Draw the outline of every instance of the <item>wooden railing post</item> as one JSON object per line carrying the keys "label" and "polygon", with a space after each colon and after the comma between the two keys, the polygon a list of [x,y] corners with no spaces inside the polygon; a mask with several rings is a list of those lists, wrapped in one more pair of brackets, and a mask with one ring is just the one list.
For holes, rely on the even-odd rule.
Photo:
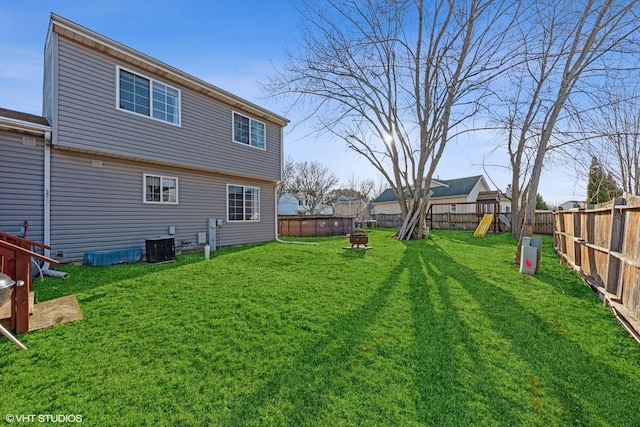
{"label": "wooden railing post", "polygon": [[626,205],[626,200],[622,198],[615,198],[613,202],[611,213],[611,226],[609,243],[609,253],[607,257],[607,265],[605,286],[605,290],[612,294],[618,295],[619,290],[620,272],[621,263],[619,258],[611,254],[610,252],[621,252],[623,246],[625,230],[625,215],[622,209],[616,209],[616,206]]}
{"label": "wooden railing post", "polygon": [[29,304],[29,295],[31,280],[31,257],[29,254],[17,252],[15,259],[15,280],[19,280],[23,282],[23,286],[14,286],[13,291],[13,306],[14,314],[11,318],[11,326],[17,335],[29,331],[29,319],[30,315]]}

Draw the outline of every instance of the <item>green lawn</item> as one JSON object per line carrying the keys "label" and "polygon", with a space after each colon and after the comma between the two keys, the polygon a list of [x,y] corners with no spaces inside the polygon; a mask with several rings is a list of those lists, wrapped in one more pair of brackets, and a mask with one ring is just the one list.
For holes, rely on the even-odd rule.
{"label": "green lawn", "polygon": [[346,237],[314,239],[320,246],[283,245],[275,242],[216,251],[208,262],[199,254],[180,256],[175,263],[157,265],[141,264],[106,267],[63,267],[72,277],[67,280],[51,278],[33,284],[39,301],[75,293],[85,320],[19,336],[29,350],[20,351],[6,340],[0,340],[0,414],[80,414],[84,425],[130,426],[270,425],[313,426],[374,425],[634,426],[640,425],[640,345],[630,338],[577,275],[559,264],[549,240],[545,240],[541,272],[536,276],[521,275],[513,262],[515,243],[509,234],[473,238],[470,232],[434,231],[428,240],[402,243],[391,238],[392,230],[372,230],[369,251],[346,251]]}

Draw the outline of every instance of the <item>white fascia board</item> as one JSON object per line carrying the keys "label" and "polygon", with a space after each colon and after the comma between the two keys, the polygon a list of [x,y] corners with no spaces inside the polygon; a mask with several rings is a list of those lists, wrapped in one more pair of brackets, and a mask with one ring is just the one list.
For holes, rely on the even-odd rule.
{"label": "white fascia board", "polygon": [[33,134],[43,135],[47,132],[51,132],[51,126],[43,125],[34,123],[11,118],[5,117],[0,117],[0,128],[4,128],[10,130],[14,130],[24,132],[35,133]]}

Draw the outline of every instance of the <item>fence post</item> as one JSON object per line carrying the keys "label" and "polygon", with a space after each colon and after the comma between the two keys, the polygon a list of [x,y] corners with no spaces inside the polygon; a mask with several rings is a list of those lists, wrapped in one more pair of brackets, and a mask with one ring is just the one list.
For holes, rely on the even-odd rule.
{"label": "fence post", "polygon": [[581,269],[582,262],[581,261],[581,242],[583,241],[581,233],[581,212],[577,211],[572,213],[573,217],[573,223],[574,227],[573,232],[574,261],[575,266]]}
{"label": "fence post", "polygon": [[616,209],[616,206],[626,205],[626,200],[623,198],[614,198],[611,210],[611,227],[609,243],[609,250],[607,264],[605,287],[606,291],[612,294],[618,295],[619,289],[619,285],[620,269],[621,263],[619,258],[612,255],[610,252],[621,252],[623,244],[625,231],[625,215],[622,209]]}
{"label": "fence post", "polygon": [[558,218],[557,225],[559,229],[558,249],[563,255],[561,262],[565,265],[567,261],[566,254],[566,242],[567,238],[565,232],[566,232],[565,227],[565,220],[564,222],[565,211],[558,211]]}

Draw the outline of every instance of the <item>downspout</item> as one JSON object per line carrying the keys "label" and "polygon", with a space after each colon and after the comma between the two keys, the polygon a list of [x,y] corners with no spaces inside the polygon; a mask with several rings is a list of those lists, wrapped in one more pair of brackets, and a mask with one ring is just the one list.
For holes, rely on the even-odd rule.
{"label": "downspout", "polygon": [[[57,51],[58,47],[56,35],[52,32],[52,24],[51,22],[45,45],[45,58],[47,55],[46,50],[51,49],[51,60],[49,72],[50,84],[50,93],[45,93],[43,101],[43,115],[47,116],[51,123],[52,130],[44,133],[44,167],[43,176],[44,182],[43,233],[43,243],[47,246],[51,246],[51,150],[53,145],[57,144],[58,132],[57,134],[58,125],[57,100],[58,89],[57,85],[58,69]],[[49,262],[45,262],[40,271],[42,276],[51,276],[66,279],[70,276],[67,273],[51,270]],[[44,249],[44,255],[50,258],[50,249]],[[46,85],[46,75],[47,67],[45,63],[45,87]],[[48,109],[46,104],[49,100]]]}
{"label": "downspout", "polygon": [[[47,131],[44,137],[44,186],[43,193],[44,201],[43,215],[44,231],[43,242],[45,246],[50,246],[51,242],[51,234],[50,221],[51,209],[50,205],[51,173],[51,132]],[[44,253],[45,256],[50,257],[50,250],[45,248]]]}
{"label": "downspout", "polygon": [[312,246],[316,246],[320,245],[316,242],[311,242],[289,241],[284,241],[280,239],[279,240],[278,229],[278,223],[277,218],[278,216],[277,211],[278,205],[277,188],[274,188],[275,210],[276,216],[275,214],[276,219],[275,224],[275,241],[279,243],[288,244],[292,244]]}
{"label": "downspout", "polygon": [[[316,246],[320,245],[316,242],[308,242],[288,241],[284,241],[279,239],[278,226],[278,204],[277,183],[274,189],[274,207],[275,217],[276,221],[274,222],[275,226],[274,235],[275,233],[275,241],[279,243],[288,244],[294,244],[312,246]],[[281,128],[281,164],[282,166],[284,163],[284,157],[283,146],[282,142],[284,137],[284,130],[285,129]],[[281,173],[281,181],[282,179],[282,171]]]}
{"label": "downspout", "polygon": [[[51,226],[50,222],[51,212],[50,200],[51,180],[51,148],[50,144],[51,140],[51,132],[45,132],[44,157],[44,206],[43,213],[44,231],[43,242],[46,246],[50,246],[51,242]],[[43,266],[39,268],[41,276],[50,276],[65,279],[69,278],[69,274],[65,272],[50,270],[50,264],[46,261]],[[50,258],[50,249],[44,249],[44,255]]]}

